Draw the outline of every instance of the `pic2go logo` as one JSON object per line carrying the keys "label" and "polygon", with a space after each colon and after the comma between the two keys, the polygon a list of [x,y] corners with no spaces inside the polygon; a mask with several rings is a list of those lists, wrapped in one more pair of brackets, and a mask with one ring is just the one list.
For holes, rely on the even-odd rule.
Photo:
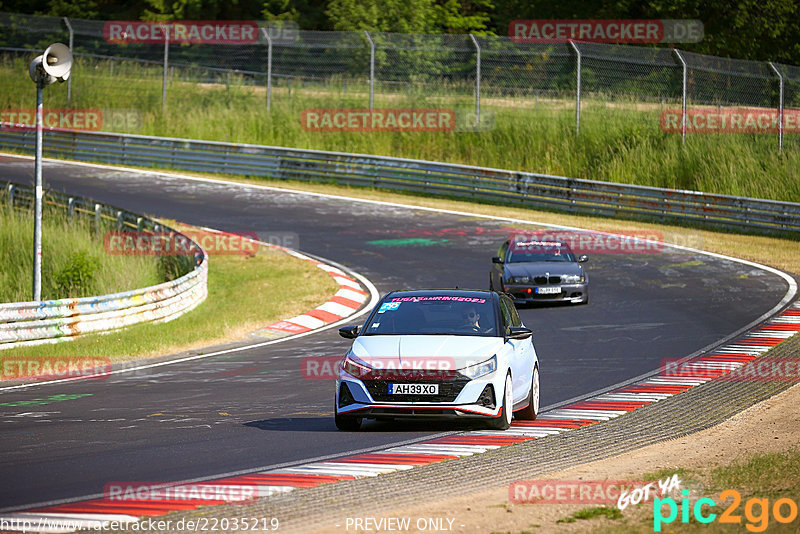
{"label": "pic2go logo", "polygon": [[[751,532],[764,532],[769,526],[770,511],[778,523],[786,524],[791,523],[797,518],[798,512],[797,504],[789,498],[781,498],[774,501],[771,510],[769,498],[751,498],[746,501],[744,508],[744,514],[747,521],[745,525],[746,529]],[[695,520],[700,523],[707,524],[713,522],[717,519],[717,514],[708,512],[705,516],[703,506],[714,507],[718,504],[711,498],[700,498],[691,506],[688,498],[689,490],[682,490],[684,497],[680,503],[681,523],[689,523],[690,507]],[[679,507],[675,500],[671,498],[655,498],[653,503],[654,511],[654,532],[662,532],[662,524],[672,524],[677,518]],[[742,524],[742,516],[735,513],[742,499],[739,492],[735,490],[725,490],[720,495],[720,500],[725,501],[732,497],[732,502],[719,517],[718,523]],[[663,514],[665,505],[669,511],[667,517]]]}

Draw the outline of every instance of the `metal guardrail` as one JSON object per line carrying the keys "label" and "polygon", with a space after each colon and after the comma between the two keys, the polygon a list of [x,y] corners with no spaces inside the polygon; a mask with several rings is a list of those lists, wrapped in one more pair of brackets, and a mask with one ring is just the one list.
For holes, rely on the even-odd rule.
{"label": "metal guardrail", "polygon": [[[187,237],[194,251],[193,270],[178,278],[155,286],[95,297],[73,298],[35,302],[0,303],[0,349],[61,341],[83,334],[111,330],[144,322],[172,320],[194,308],[207,297],[208,258],[201,247]],[[183,235],[169,227],[145,217],[120,209],[78,197],[47,191],[43,199],[45,207],[62,209],[72,216],[93,217],[98,234],[102,228],[115,227],[117,231],[134,230],[144,232]],[[4,182],[0,193],[0,205],[20,209],[33,208],[33,188]]]}
{"label": "metal guardrail", "polygon": [[[653,219],[674,222],[691,222],[750,230],[800,232],[800,204],[768,200],[606,182],[437,162],[323,151],[110,133],[48,130],[44,138],[44,149],[47,156],[115,164],[311,181],[333,181],[337,183],[516,204],[578,213]],[[35,132],[29,129],[2,130],[10,125],[0,123],[0,147],[28,153],[33,152]]]}

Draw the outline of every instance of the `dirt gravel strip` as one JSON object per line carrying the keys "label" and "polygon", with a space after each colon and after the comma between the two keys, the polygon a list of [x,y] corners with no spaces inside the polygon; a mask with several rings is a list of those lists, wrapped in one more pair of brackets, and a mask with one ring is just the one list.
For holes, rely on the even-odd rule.
{"label": "dirt gravel strip", "polygon": [[[717,379],[705,382],[679,394],[640,408],[600,424],[593,424],[566,432],[489,450],[485,453],[462,457],[456,463],[446,460],[386,474],[304,488],[263,498],[252,504],[201,507],[194,510],[163,515],[158,519],[171,520],[174,526],[180,520],[215,520],[239,518],[278,518],[281,532],[307,532],[315,530],[346,533],[346,518],[385,515],[388,511],[417,505],[433,496],[440,499],[471,495],[486,489],[507,485],[517,480],[537,477],[585,463],[615,456],[650,445],[682,437],[717,425],[742,411],[791,387],[795,382],[787,380],[768,380],[738,381]],[[800,364],[800,336],[794,336],[758,356]],[[121,532],[140,532],[134,529]]]}

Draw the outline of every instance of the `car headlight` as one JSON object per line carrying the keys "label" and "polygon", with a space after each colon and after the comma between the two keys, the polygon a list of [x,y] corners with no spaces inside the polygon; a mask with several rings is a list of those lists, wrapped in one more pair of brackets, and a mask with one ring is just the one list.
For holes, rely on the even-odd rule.
{"label": "car headlight", "polygon": [[352,376],[357,378],[365,376],[372,370],[362,362],[358,362],[347,355],[341,365],[343,370]]}
{"label": "car headlight", "polygon": [[526,276],[519,276],[515,277],[510,277],[508,281],[512,284],[526,284],[530,282],[530,277]]}
{"label": "car headlight", "polygon": [[463,368],[458,371],[471,379],[475,379],[477,378],[493,372],[497,369],[497,359],[495,354],[491,358],[480,363]]}
{"label": "car headlight", "polygon": [[583,274],[579,275],[565,275],[561,277],[561,283],[568,284],[572,284],[584,282],[585,278]]}

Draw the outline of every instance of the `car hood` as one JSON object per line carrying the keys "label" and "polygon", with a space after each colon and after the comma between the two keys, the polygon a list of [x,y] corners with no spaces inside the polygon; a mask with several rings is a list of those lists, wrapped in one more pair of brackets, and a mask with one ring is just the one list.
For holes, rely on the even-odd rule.
{"label": "car hood", "polygon": [[576,263],[570,262],[521,262],[517,263],[504,263],[504,272],[509,276],[535,276],[544,275],[548,273],[553,276],[570,275],[574,274],[579,275],[583,273],[582,267]]}
{"label": "car hood", "polygon": [[400,368],[418,363],[433,365],[439,369],[458,369],[484,361],[500,351],[504,343],[504,338],[492,337],[448,335],[377,335],[375,336],[359,336],[353,343],[351,354],[368,363],[373,367]]}

